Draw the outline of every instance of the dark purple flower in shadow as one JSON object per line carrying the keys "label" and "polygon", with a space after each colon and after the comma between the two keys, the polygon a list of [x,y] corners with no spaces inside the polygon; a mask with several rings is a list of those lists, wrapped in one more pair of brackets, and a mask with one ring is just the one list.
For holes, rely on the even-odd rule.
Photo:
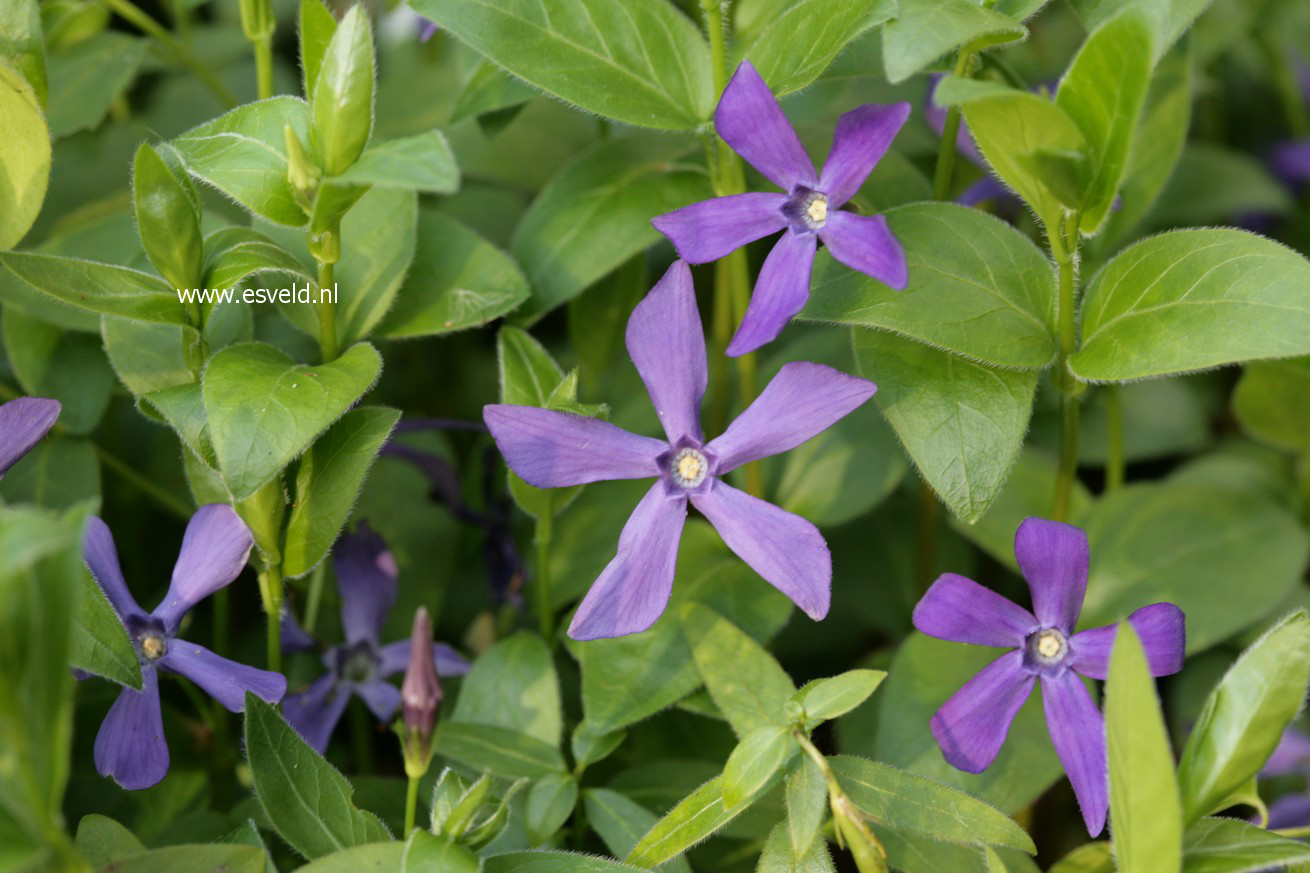
{"label": "dark purple flower in shadow", "polygon": [[576,612],[568,632],[573,639],[586,640],[636,633],[649,628],[663,611],[671,594],[677,550],[689,501],[714,525],[730,549],[816,621],[828,613],[832,559],[822,535],[812,523],[728,485],[722,477],[743,464],[792,449],[818,434],[869,399],[876,389],[872,383],[814,363],[787,363],[753,403],[716,439],[704,441],[698,418],[707,379],[706,349],[689,267],[678,260],[632,313],[626,332],[627,347],[663,425],[667,440],[638,436],[600,419],[534,407],[489,404],[483,416],[509,467],[531,485],[553,488],[614,479],[658,478],[623,527],[616,556],[597,579]]}
{"label": "dark purple flower in shadow", "polygon": [[769,88],[750,63],[743,61],[725,89],[715,112],[715,127],[722,139],[785,193],[745,193],[711,199],[656,217],[651,223],[673,243],[682,259],[693,264],[714,261],[751,242],[777,232],[784,231],[763,264],[748,309],[726,352],[734,356],[748,353],[775,339],[791,318],[803,309],[809,297],[811,270],[820,239],[838,261],[900,290],[908,283],[905,254],[882,216],[866,216],[838,209],[851,199],[885,152],[910,113],[910,104],[864,105],[842,115],[837,124],[831,150],[819,175]]}
{"label": "dark purple flower in shadow", "polygon": [[167,595],[155,611],[146,613],[131,596],[121,571],[111,531],[99,517],[89,518],[84,537],[84,561],[121,620],[136,649],[142,673],[142,691],[124,688],[108,713],[95,739],[94,756],[98,771],[127,789],[143,789],[160,782],[169,769],[170,757],[163,730],[157,673],[161,671],[178,674],[192,681],[232,712],[242,712],[247,690],[270,703],[277,703],[287,690],[284,676],[237,663],[176,637],[181,619],[200,601],[234,581],[245,565],[254,540],[247,527],[229,505],[212,504],[200,507],[189,521]]}
{"label": "dark purple flower in shadow", "polygon": [[[1108,809],[1108,768],[1103,718],[1079,675],[1105,680],[1118,625],[1112,625],[1074,633],[1085,595],[1089,563],[1088,539],[1079,527],[1030,517],[1018,527],[1014,551],[1033,598],[1033,613],[973,581],[954,574],[941,575],[916,606],[912,619],[917,630],[943,640],[1012,649],[982,670],[942,706],[931,720],[931,729],[948,763],[973,774],[984,771],[995,759],[1018,712],[1040,679],[1047,723],[1052,741],[1072,784],[1090,835],[1102,832]],[[1128,619],[1142,640],[1152,675],[1164,676],[1182,669],[1185,637],[1183,613],[1173,604],[1159,603],[1139,608]]]}
{"label": "dark purple flower in shadow", "polygon": [[20,459],[36,445],[53,427],[61,411],[61,405],[57,400],[34,397],[20,397],[0,406],[0,479]]}
{"label": "dark purple flower in shadow", "polygon": [[[1288,728],[1277,747],[1266,763],[1260,774],[1261,778],[1288,776],[1298,776],[1310,780],[1310,738],[1295,728]],[[1310,786],[1306,786],[1308,790],[1279,797],[1269,808],[1269,820],[1265,825],[1271,829],[1300,828],[1310,826]]]}
{"label": "dark purple flower in shadow", "polygon": [[[410,639],[381,645],[380,631],[395,602],[398,588],[396,562],[381,536],[361,522],[356,533],[342,536],[332,554],[341,600],[341,618],[346,642],[328,649],[322,659],[328,671],[302,691],[287,696],[282,707],[287,722],[317,751],[324,752],[352,694],[359,696],[379,720],[390,721],[402,704],[401,691],[386,679],[403,672],[410,661]],[[441,675],[462,675],[469,668],[466,660],[445,643],[435,643],[434,657]]]}

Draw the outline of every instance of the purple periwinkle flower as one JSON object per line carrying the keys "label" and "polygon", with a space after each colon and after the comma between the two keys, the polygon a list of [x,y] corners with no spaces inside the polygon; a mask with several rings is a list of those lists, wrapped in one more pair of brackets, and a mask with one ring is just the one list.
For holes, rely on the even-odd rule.
{"label": "purple periwinkle flower", "polygon": [[[1260,774],[1261,778],[1288,776],[1310,777],[1310,737],[1295,728],[1288,728],[1277,747],[1266,763]],[[1304,786],[1307,790],[1282,796],[1269,806],[1269,819],[1266,826],[1272,829],[1300,828],[1310,826],[1310,786]]]}
{"label": "purple periwinkle flower", "polygon": [[0,479],[19,460],[37,444],[53,427],[61,411],[61,405],[57,400],[34,397],[20,397],[0,406]]}
{"label": "purple periwinkle flower", "polygon": [[785,231],[763,263],[748,309],[726,352],[734,356],[748,353],[775,339],[791,318],[803,309],[809,297],[811,270],[820,239],[838,261],[900,290],[908,283],[905,254],[882,216],[866,216],[838,209],[852,198],[885,152],[910,113],[910,104],[864,105],[842,115],[837,124],[831,149],[821,173],[816,174],[812,163],[769,88],[752,65],[744,60],[725,89],[715,112],[715,127],[721,137],[742,157],[786,193],[743,193],[700,202],[652,219],[655,227],[672,241],[682,259],[694,265],[716,260],[748,243],[774,233]]}
{"label": "purple periwinkle flower", "polygon": [[[390,721],[402,704],[402,693],[386,679],[404,671],[410,661],[411,641],[407,639],[384,645],[380,644],[380,631],[397,598],[397,566],[382,537],[361,522],[356,533],[343,536],[333,551],[334,567],[341,599],[341,618],[346,642],[326,650],[322,659],[328,671],[303,691],[286,696],[282,709],[287,722],[317,751],[324,752],[352,694],[359,696],[379,720]],[[469,670],[467,661],[446,644],[436,642],[432,653],[442,675],[461,675]]]}
{"label": "purple periwinkle flower", "polygon": [[[950,641],[1013,649],[988,665],[950,698],[934,715],[930,727],[948,763],[967,772],[980,773],[994,761],[1016,715],[1040,679],[1048,730],[1058,755],[1070,779],[1090,835],[1096,836],[1103,829],[1108,809],[1108,767],[1103,717],[1078,675],[1105,680],[1118,625],[1112,625],[1073,633],[1084,601],[1089,565],[1088,542],[1082,529],[1056,522],[1028,517],[1016,532],[1015,554],[1033,597],[1033,613],[971,580],[954,574],[942,575],[917,604],[912,618],[917,629],[930,636]],[[1128,618],[1143,643],[1152,675],[1164,676],[1182,669],[1185,637],[1183,613],[1173,604],[1159,603],[1140,608]]]}
{"label": "purple periwinkle flower", "polygon": [[812,438],[868,400],[877,389],[872,383],[814,363],[788,363],[723,434],[706,443],[699,424],[700,403],[708,382],[706,349],[689,267],[677,260],[629,317],[626,345],[662,423],[667,440],[637,436],[605,421],[560,411],[512,405],[487,405],[483,416],[509,467],[531,485],[554,488],[606,480],[658,478],[624,525],[616,554],[578,607],[568,632],[573,639],[586,640],[637,633],[650,627],[663,612],[671,593],[678,545],[690,502],[714,525],[729,548],[816,621],[828,613],[832,559],[822,535],[812,523],[728,485],[723,476],[746,463],[789,450]]}
{"label": "purple periwinkle flower", "polygon": [[242,712],[247,690],[273,704],[281,699],[287,687],[284,676],[237,663],[176,637],[181,620],[198,602],[234,581],[245,565],[253,543],[249,529],[229,505],[211,504],[200,507],[188,523],[167,594],[155,611],[146,613],[131,596],[121,570],[112,535],[106,524],[96,516],[88,519],[84,540],[84,560],[105,595],[115,609],[137,651],[143,682],[142,690],[123,688],[102,724],[95,741],[94,756],[98,772],[130,790],[145,789],[161,781],[170,767],[170,754],[164,736],[158,682],[158,671],[174,673],[189,679],[233,712]]}

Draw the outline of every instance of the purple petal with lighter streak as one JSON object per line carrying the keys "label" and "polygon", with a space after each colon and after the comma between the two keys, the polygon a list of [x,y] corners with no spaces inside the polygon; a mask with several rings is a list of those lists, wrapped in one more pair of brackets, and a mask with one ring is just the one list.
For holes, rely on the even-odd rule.
{"label": "purple petal with lighter streak", "polygon": [[282,711],[285,719],[309,745],[321,754],[325,752],[332,734],[348,703],[350,696],[349,690],[343,686],[338,686],[333,675],[329,673],[318,678],[304,691],[289,695],[282,701]]}
{"label": "purple petal with lighter streak", "polygon": [[811,233],[799,234],[789,230],[780,237],[763,264],[744,317],[727,349],[728,356],[739,356],[753,351],[775,339],[794,315],[802,310],[809,298],[811,273],[817,246],[817,238]]}
{"label": "purple petal with lighter streak", "polygon": [[831,149],[820,175],[818,188],[828,196],[828,209],[833,210],[850,200],[885,153],[910,114],[911,108],[907,102],[887,105],[865,104],[843,114],[837,122]]}
{"label": "purple petal with lighter streak", "polygon": [[528,483],[538,487],[559,487],[617,479],[637,479],[657,476],[659,472],[655,460],[668,447],[664,442],[632,434],[608,422],[576,414],[532,407],[494,404],[483,407],[484,419],[507,465]]}
{"label": "purple petal with lighter streak", "polygon": [[253,539],[247,526],[230,506],[223,504],[209,504],[199,508],[189,521],[173,573],[170,587],[163,601],[152,614],[164,622],[170,633],[175,631],[182,617],[200,601],[234,581],[245,565],[253,544]]}
{"label": "purple petal with lighter streak", "polygon": [[130,615],[144,615],[145,611],[138,605],[128,589],[121,570],[112,533],[103,520],[91,515],[87,520],[83,538],[83,558],[92,575],[121,619]]}
{"label": "purple petal with lighter streak", "polygon": [[788,193],[797,183],[813,188],[817,182],[812,163],[771,91],[750,62],[743,60],[724,90],[714,115],[715,127],[721,138],[769,180]]}
{"label": "purple petal with lighter streak", "polygon": [[[1158,603],[1139,608],[1128,617],[1143,646],[1151,674],[1158,677],[1173,674],[1182,669],[1185,651],[1185,620],[1182,611],[1173,603]],[[1072,669],[1093,679],[1107,679],[1109,660],[1119,625],[1115,624],[1083,631],[1073,635],[1070,640]]]}
{"label": "purple petal with lighter streak", "polygon": [[986,646],[1016,648],[1023,646],[1028,635],[1038,628],[1037,620],[1031,613],[999,594],[963,576],[947,573],[937,579],[914,608],[913,623],[916,629],[938,639]]}
{"label": "purple petal with lighter streak", "polygon": [[138,790],[150,787],[161,781],[168,772],[171,759],[164,735],[156,669],[146,668],[142,670],[143,687],[141,691],[123,687],[102,723],[94,743],[94,762],[100,775],[112,778],[125,789]]}
{"label": "purple petal with lighter streak", "polygon": [[1024,668],[1022,651],[1016,650],[1003,655],[991,663],[957,691],[937,712],[931,720],[931,730],[947,761],[958,769],[979,774],[994,761],[1007,735],[1013,720],[1031,693],[1036,677]]}
{"label": "purple petal with lighter streak", "polygon": [[1062,764],[1068,775],[1089,833],[1094,838],[1104,829],[1109,803],[1109,777],[1105,730],[1102,716],[1081,680],[1071,671],[1057,677],[1042,676],[1043,703],[1049,733]]}
{"label": "purple petal with lighter streak", "polygon": [[873,383],[820,364],[804,362],[786,363],[749,407],[731,423],[724,433],[710,442],[706,447],[718,457],[717,475],[721,475],[745,463],[778,454],[798,446],[822,432],[866,402],[877,390]]}
{"label": "purple petal with lighter streak", "polygon": [[690,270],[684,261],[675,261],[647,295],[633,310],[626,327],[626,347],[644,383],[667,436],[672,444],[685,436],[699,441],[701,437],[699,418],[701,401],[706,389],[708,375],[706,347]]}
{"label": "purple petal with lighter streak", "polygon": [[[389,677],[403,672],[408,665],[411,641],[407,638],[384,646],[379,651],[379,675]],[[448,644],[439,642],[433,644],[435,662],[439,677],[460,676],[468,672],[470,666],[468,661]]]}
{"label": "purple petal with lighter streak", "polygon": [[175,639],[170,641],[168,650],[158,663],[159,668],[187,677],[231,712],[239,713],[244,710],[245,694],[248,690],[269,704],[279,703],[286,691],[287,681],[281,674],[248,666],[223,657],[197,644]]}
{"label": "purple petal with lighter streak", "polygon": [[334,568],[341,599],[341,615],[344,634],[348,645],[366,641],[379,646],[381,629],[396,600],[398,587],[398,570],[395,559],[382,537],[361,520],[355,532],[341,537],[333,551]]}
{"label": "purple petal with lighter streak", "polygon": [[1031,517],[1024,520],[1017,529],[1015,541],[1016,558],[1031,592],[1035,614],[1042,625],[1061,628],[1066,634],[1072,632],[1082,608],[1086,590],[1089,561],[1089,550],[1086,534],[1079,528],[1063,523]]}
{"label": "purple petal with lighter streak", "polygon": [[659,618],[666,606],[672,589],[678,545],[686,515],[686,499],[668,496],[664,481],[656,482],[637,506],[625,525],[620,537],[617,553],[593,585],[575,613],[568,632],[575,641],[622,636],[646,630]]}
{"label": "purple petal with lighter streak", "polygon": [[908,282],[908,268],[903,248],[890,230],[885,217],[880,215],[866,216],[844,211],[829,212],[827,224],[817,233],[835,259],[849,267],[872,277],[897,290],[903,290]]}
{"label": "purple petal with lighter streak", "polygon": [[828,613],[831,590],[831,555],[822,535],[812,522],[730,486],[718,479],[709,492],[691,497],[692,502],[710,521],[731,550],[768,582],[788,596],[797,606],[814,620],[820,620]]}
{"label": "purple petal with lighter streak", "polygon": [[0,406],[0,477],[43,438],[54,425],[61,411],[61,405],[57,400],[35,397],[19,397]]}
{"label": "purple petal with lighter streak", "polygon": [[741,247],[778,231],[788,225],[782,209],[788,197],[779,193],[752,193],[723,196],[699,202],[652,218],[652,225],[672,242],[680,258],[693,265],[717,260]]}

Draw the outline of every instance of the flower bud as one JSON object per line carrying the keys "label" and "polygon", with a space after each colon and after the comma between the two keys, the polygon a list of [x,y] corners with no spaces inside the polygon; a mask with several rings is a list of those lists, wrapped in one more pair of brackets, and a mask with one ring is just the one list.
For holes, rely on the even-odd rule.
{"label": "flower bud", "polygon": [[436,668],[430,619],[425,608],[420,607],[415,616],[411,638],[410,657],[402,685],[403,719],[407,767],[412,765],[425,772],[432,755],[432,740],[443,695]]}

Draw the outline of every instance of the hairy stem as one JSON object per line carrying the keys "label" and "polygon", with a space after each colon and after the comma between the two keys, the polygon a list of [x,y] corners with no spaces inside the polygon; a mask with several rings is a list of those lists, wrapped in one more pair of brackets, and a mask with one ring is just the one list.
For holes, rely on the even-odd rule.
{"label": "hairy stem", "polygon": [[422,775],[409,774],[407,778],[407,785],[404,832],[404,838],[408,839],[415,827],[419,783]]}
{"label": "hairy stem", "polygon": [[258,580],[263,604],[267,619],[267,669],[273,672],[281,672],[281,646],[280,621],[284,592],[283,579],[281,574],[280,565],[270,565],[259,571]]}
{"label": "hairy stem", "polygon": [[1060,391],[1061,420],[1059,462],[1052,516],[1057,521],[1067,520],[1073,486],[1076,476],[1078,449],[1079,405],[1082,386],[1074,379],[1068,367],[1068,360],[1077,350],[1075,278],[1076,277],[1079,215],[1071,212],[1066,218],[1065,227],[1051,232],[1052,253],[1056,258],[1059,274],[1058,320],[1058,355],[1055,382]]}
{"label": "hairy stem", "polygon": [[1108,431],[1106,477],[1105,487],[1107,492],[1115,492],[1124,485],[1125,477],[1124,426],[1121,392],[1120,386],[1112,384],[1104,387],[1107,410],[1107,427]]}
{"label": "hairy stem", "polygon": [[[948,199],[951,191],[957,154],[957,143],[961,122],[961,110],[957,104],[948,108],[934,172],[933,199],[941,201]],[[953,73],[956,77],[963,77],[970,75],[976,53],[966,46],[959,51]]]}
{"label": "hairy stem", "polygon": [[271,34],[252,41],[256,65],[257,95],[260,100],[268,99],[273,96],[273,80],[272,47]]}
{"label": "hairy stem", "polygon": [[334,287],[334,262],[318,261],[318,280],[319,296],[317,303],[317,311],[319,323],[319,343],[323,362],[327,363],[336,359],[339,354],[336,323],[336,302],[334,298],[324,296],[325,289]]}
{"label": "hairy stem", "polygon": [[552,602],[549,566],[549,555],[553,532],[553,517],[548,511],[537,520],[534,539],[536,550],[536,596],[538,608],[539,629],[543,638],[549,643],[554,639],[554,611]]}

